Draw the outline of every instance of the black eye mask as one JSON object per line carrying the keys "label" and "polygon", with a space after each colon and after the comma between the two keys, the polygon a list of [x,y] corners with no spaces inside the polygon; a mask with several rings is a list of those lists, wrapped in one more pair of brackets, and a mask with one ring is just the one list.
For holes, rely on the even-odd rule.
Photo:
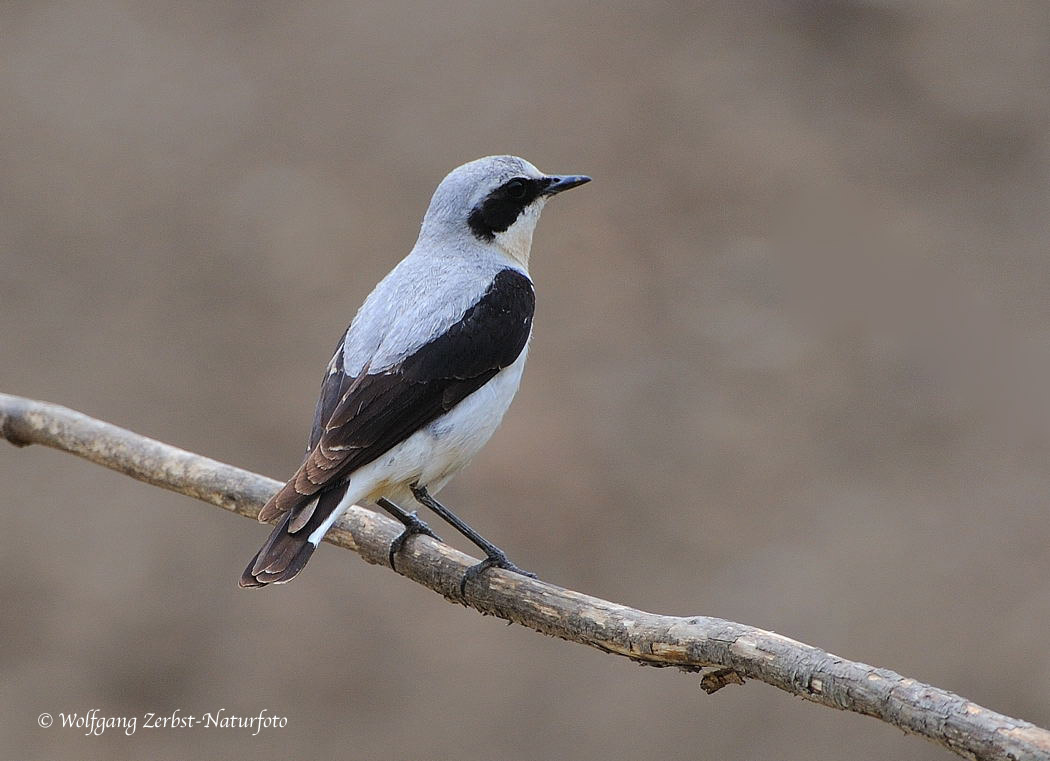
{"label": "black eye mask", "polygon": [[505,231],[515,222],[522,212],[527,207],[543,193],[552,182],[550,178],[535,179],[518,177],[507,181],[488,195],[483,202],[472,211],[468,219],[468,223],[475,236],[482,240],[489,241],[493,240],[496,234]]}

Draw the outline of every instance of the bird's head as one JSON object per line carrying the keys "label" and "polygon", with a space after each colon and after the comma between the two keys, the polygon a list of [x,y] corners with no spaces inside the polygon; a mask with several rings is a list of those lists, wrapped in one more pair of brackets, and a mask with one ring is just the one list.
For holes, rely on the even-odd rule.
{"label": "bird's head", "polygon": [[533,232],[541,211],[549,198],[560,192],[588,182],[591,178],[580,175],[546,175],[526,160],[512,156],[489,156],[462,165],[448,174],[436,189],[423,221],[422,235],[449,236],[468,235],[481,242],[494,245],[527,267]]}

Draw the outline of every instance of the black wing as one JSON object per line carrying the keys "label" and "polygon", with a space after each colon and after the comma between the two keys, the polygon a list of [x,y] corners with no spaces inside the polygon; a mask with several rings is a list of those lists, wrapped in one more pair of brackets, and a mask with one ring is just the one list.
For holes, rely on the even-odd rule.
{"label": "black wing", "polygon": [[340,339],[327,368],[325,377],[322,382],[320,395],[315,410],[315,414],[307,447],[307,454],[317,446],[324,431],[325,425],[331,418],[340,401],[349,389],[354,380],[343,371],[343,354],[346,335],[349,331],[349,326]]}
{"label": "black wing", "polygon": [[[331,372],[323,387],[316,419],[328,418],[322,428],[315,424],[311,450],[299,470],[263,509],[259,519],[265,521],[289,511],[311,507],[318,492],[341,483],[354,470],[369,463],[453,407],[518,358],[530,335],[535,299],[531,281],[517,270],[507,269],[499,272],[482,298],[445,332],[385,372],[352,378]],[[325,411],[340,390],[330,414]]]}

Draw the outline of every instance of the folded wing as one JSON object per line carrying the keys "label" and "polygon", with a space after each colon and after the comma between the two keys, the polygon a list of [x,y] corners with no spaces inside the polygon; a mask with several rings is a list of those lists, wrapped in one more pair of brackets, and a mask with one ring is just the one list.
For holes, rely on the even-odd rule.
{"label": "folded wing", "polygon": [[264,523],[289,512],[288,532],[295,532],[313,520],[320,493],[342,484],[353,471],[371,462],[455,406],[516,360],[527,343],[531,328],[535,299],[531,281],[518,270],[506,269],[498,273],[480,300],[467,310],[449,329],[384,371],[369,375],[367,366],[357,378],[343,374],[342,342],[337,350],[322,387],[307,455],[299,470],[265,506],[259,516]]}

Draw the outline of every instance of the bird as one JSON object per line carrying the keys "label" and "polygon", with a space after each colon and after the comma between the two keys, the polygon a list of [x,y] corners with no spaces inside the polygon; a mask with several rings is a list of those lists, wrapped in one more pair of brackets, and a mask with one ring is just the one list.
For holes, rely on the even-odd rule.
{"label": "bird", "polygon": [[485,559],[465,571],[459,590],[492,566],[531,576],[511,562],[506,555],[433,497],[480,450],[500,424],[519,387],[531,337],[536,294],[528,271],[533,234],[543,206],[555,195],[590,181],[589,176],[546,174],[521,157],[502,155],[484,157],[456,167],[439,183],[425,212],[414,248],[373,289],[342,336],[325,371],[304,458],[294,475],[267,501],[258,516],[261,522],[276,522],[270,536],[249,563],[240,580],[240,587],[255,588],[292,581],[303,569],[328,530],[349,506],[360,502],[377,504],[405,526],[388,551],[391,568],[407,540],[418,534],[436,535],[409,505],[414,503],[432,510],[485,552]]}

